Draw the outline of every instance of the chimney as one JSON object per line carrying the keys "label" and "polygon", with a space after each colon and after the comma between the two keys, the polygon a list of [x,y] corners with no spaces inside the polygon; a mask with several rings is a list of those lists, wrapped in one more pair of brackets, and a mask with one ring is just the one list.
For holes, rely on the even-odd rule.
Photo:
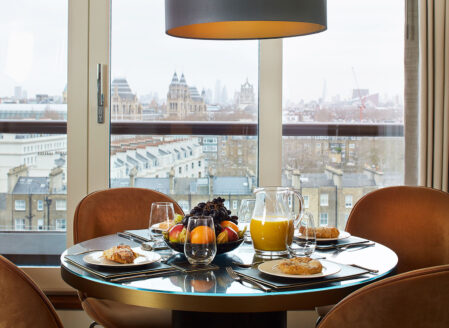
{"label": "chimney", "polygon": [[248,168],[247,169],[247,176],[248,186],[248,190],[253,191],[253,183],[254,179],[253,181],[255,175],[254,174],[252,170]]}
{"label": "chimney", "polygon": [[325,171],[327,176],[332,179],[334,184],[337,188],[341,188],[342,186],[342,179],[343,171],[332,167],[330,166],[326,166]]}
{"label": "chimney", "polygon": [[213,184],[214,178],[214,174],[211,168],[209,167],[208,173],[209,185],[209,199],[212,200],[214,195]]}
{"label": "chimney", "polygon": [[136,167],[134,167],[130,170],[129,174],[130,182],[130,187],[134,187],[135,185],[135,180],[137,175],[137,171]]}
{"label": "chimney", "polygon": [[169,191],[171,195],[175,194],[175,190],[174,181],[175,171],[174,167],[171,167],[171,169],[169,173]]}
{"label": "chimney", "polygon": [[379,171],[374,167],[370,167],[369,165],[365,165],[364,169],[364,173],[369,179],[373,179],[375,183],[376,186],[381,186],[383,183],[383,172]]}
{"label": "chimney", "polygon": [[62,168],[58,167],[52,169],[49,175],[49,192],[50,194],[59,191],[63,190],[63,172]]}
{"label": "chimney", "polygon": [[8,171],[7,176],[8,189],[8,193],[12,193],[13,190],[19,178],[25,176],[29,176],[29,174],[28,167],[24,164],[13,168]]}
{"label": "chimney", "polygon": [[299,170],[293,170],[291,174],[292,180],[292,187],[295,189],[300,190],[301,186],[301,184],[300,179],[301,175]]}

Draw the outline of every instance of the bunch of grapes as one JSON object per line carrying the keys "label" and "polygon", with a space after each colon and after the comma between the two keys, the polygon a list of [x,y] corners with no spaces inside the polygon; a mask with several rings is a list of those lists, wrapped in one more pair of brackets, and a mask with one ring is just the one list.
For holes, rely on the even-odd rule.
{"label": "bunch of grapes", "polygon": [[190,217],[195,216],[211,216],[214,221],[215,231],[217,235],[224,229],[220,224],[224,220],[235,222],[233,223],[238,224],[238,216],[231,216],[231,211],[227,209],[224,205],[225,199],[219,197],[205,203],[203,202],[200,203],[191,210],[189,214],[186,215],[182,221],[183,224],[186,228]]}

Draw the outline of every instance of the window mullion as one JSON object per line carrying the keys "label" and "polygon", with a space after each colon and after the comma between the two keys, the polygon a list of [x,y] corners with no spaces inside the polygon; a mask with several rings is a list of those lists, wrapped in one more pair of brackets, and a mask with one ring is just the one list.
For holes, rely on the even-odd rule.
{"label": "window mullion", "polygon": [[261,40],[259,46],[259,123],[258,127],[259,135],[259,186],[280,186],[282,183],[282,84],[282,39],[273,39],[271,40]]}

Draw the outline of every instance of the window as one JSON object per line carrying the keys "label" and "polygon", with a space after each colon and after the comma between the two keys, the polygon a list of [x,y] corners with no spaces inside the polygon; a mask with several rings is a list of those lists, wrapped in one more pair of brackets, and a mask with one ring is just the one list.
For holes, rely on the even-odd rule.
{"label": "window", "polygon": [[327,226],[328,224],[328,213],[320,213],[320,226]]}
{"label": "window", "polygon": [[44,230],[44,219],[38,219],[37,222],[37,230]]}
{"label": "window", "polygon": [[39,211],[43,211],[44,207],[43,204],[43,200],[38,200],[37,203],[37,210]]}
{"label": "window", "polygon": [[[68,0],[45,0],[41,1],[25,0],[18,0],[11,2],[0,1],[0,42],[1,46],[0,59],[0,192],[2,196],[0,203],[0,255],[5,253],[2,245],[15,244],[14,252],[8,251],[6,256],[18,265],[59,265],[61,252],[66,248],[65,236],[60,235],[41,236],[43,224],[47,218],[46,206],[44,197],[52,192],[64,195],[67,189],[66,179],[61,177],[67,173],[66,141],[67,99],[67,76]],[[54,222],[56,211],[49,211],[50,222]],[[32,134],[24,125],[25,120],[32,124]],[[43,256],[35,251],[50,250]],[[7,172],[12,172],[11,179],[7,181]],[[9,211],[2,207],[4,201],[8,205]],[[21,232],[11,234],[5,231],[17,230]],[[56,189],[50,192],[49,185]]]}
{"label": "window", "polygon": [[15,219],[15,230],[25,230],[25,219]]}
{"label": "window", "polygon": [[307,195],[303,195],[304,203],[304,208],[307,208],[305,209],[309,208],[309,196]]}
{"label": "window", "polygon": [[346,195],[345,198],[345,207],[348,208],[352,208],[353,206],[353,196],[351,195]]}
{"label": "window", "polygon": [[232,203],[232,208],[233,210],[237,210],[238,206],[238,201],[237,200],[233,200]]}
{"label": "window", "polygon": [[64,199],[57,199],[56,202],[56,210],[59,211],[66,211],[66,200]]}
{"label": "window", "polygon": [[66,230],[66,219],[56,219],[55,224],[55,230]]}
{"label": "window", "polygon": [[327,194],[320,194],[320,206],[328,206],[329,204],[329,195]]}
{"label": "window", "polygon": [[15,200],[15,210],[18,211],[25,211],[26,209],[26,201],[24,200]]}
{"label": "window", "polygon": [[[366,0],[327,0],[328,31],[310,36],[283,39],[282,121],[284,126],[282,148],[283,184],[297,189],[325,191],[333,199],[342,201],[319,202],[333,218],[333,213],[337,214],[336,221],[341,226],[345,225],[344,211],[340,211],[337,207],[346,206],[345,195],[349,192],[353,193],[352,205],[365,194],[373,190],[392,185],[401,185],[404,181],[404,48],[405,4],[413,8],[412,1]],[[319,217],[318,209],[311,205],[312,214]],[[381,81],[380,76],[390,76],[387,84]],[[370,127],[379,130],[376,135],[369,132]],[[300,172],[300,181],[294,177],[295,170]]]}

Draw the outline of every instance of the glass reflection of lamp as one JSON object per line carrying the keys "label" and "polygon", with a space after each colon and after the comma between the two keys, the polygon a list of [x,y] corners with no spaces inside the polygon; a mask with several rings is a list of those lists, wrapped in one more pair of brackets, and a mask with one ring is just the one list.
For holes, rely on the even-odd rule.
{"label": "glass reflection of lamp", "polygon": [[166,33],[172,36],[184,38],[199,39],[233,40],[278,38],[305,35],[321,32],[327,29],[327,0],[212,0],[165,0],[165,11]]}

